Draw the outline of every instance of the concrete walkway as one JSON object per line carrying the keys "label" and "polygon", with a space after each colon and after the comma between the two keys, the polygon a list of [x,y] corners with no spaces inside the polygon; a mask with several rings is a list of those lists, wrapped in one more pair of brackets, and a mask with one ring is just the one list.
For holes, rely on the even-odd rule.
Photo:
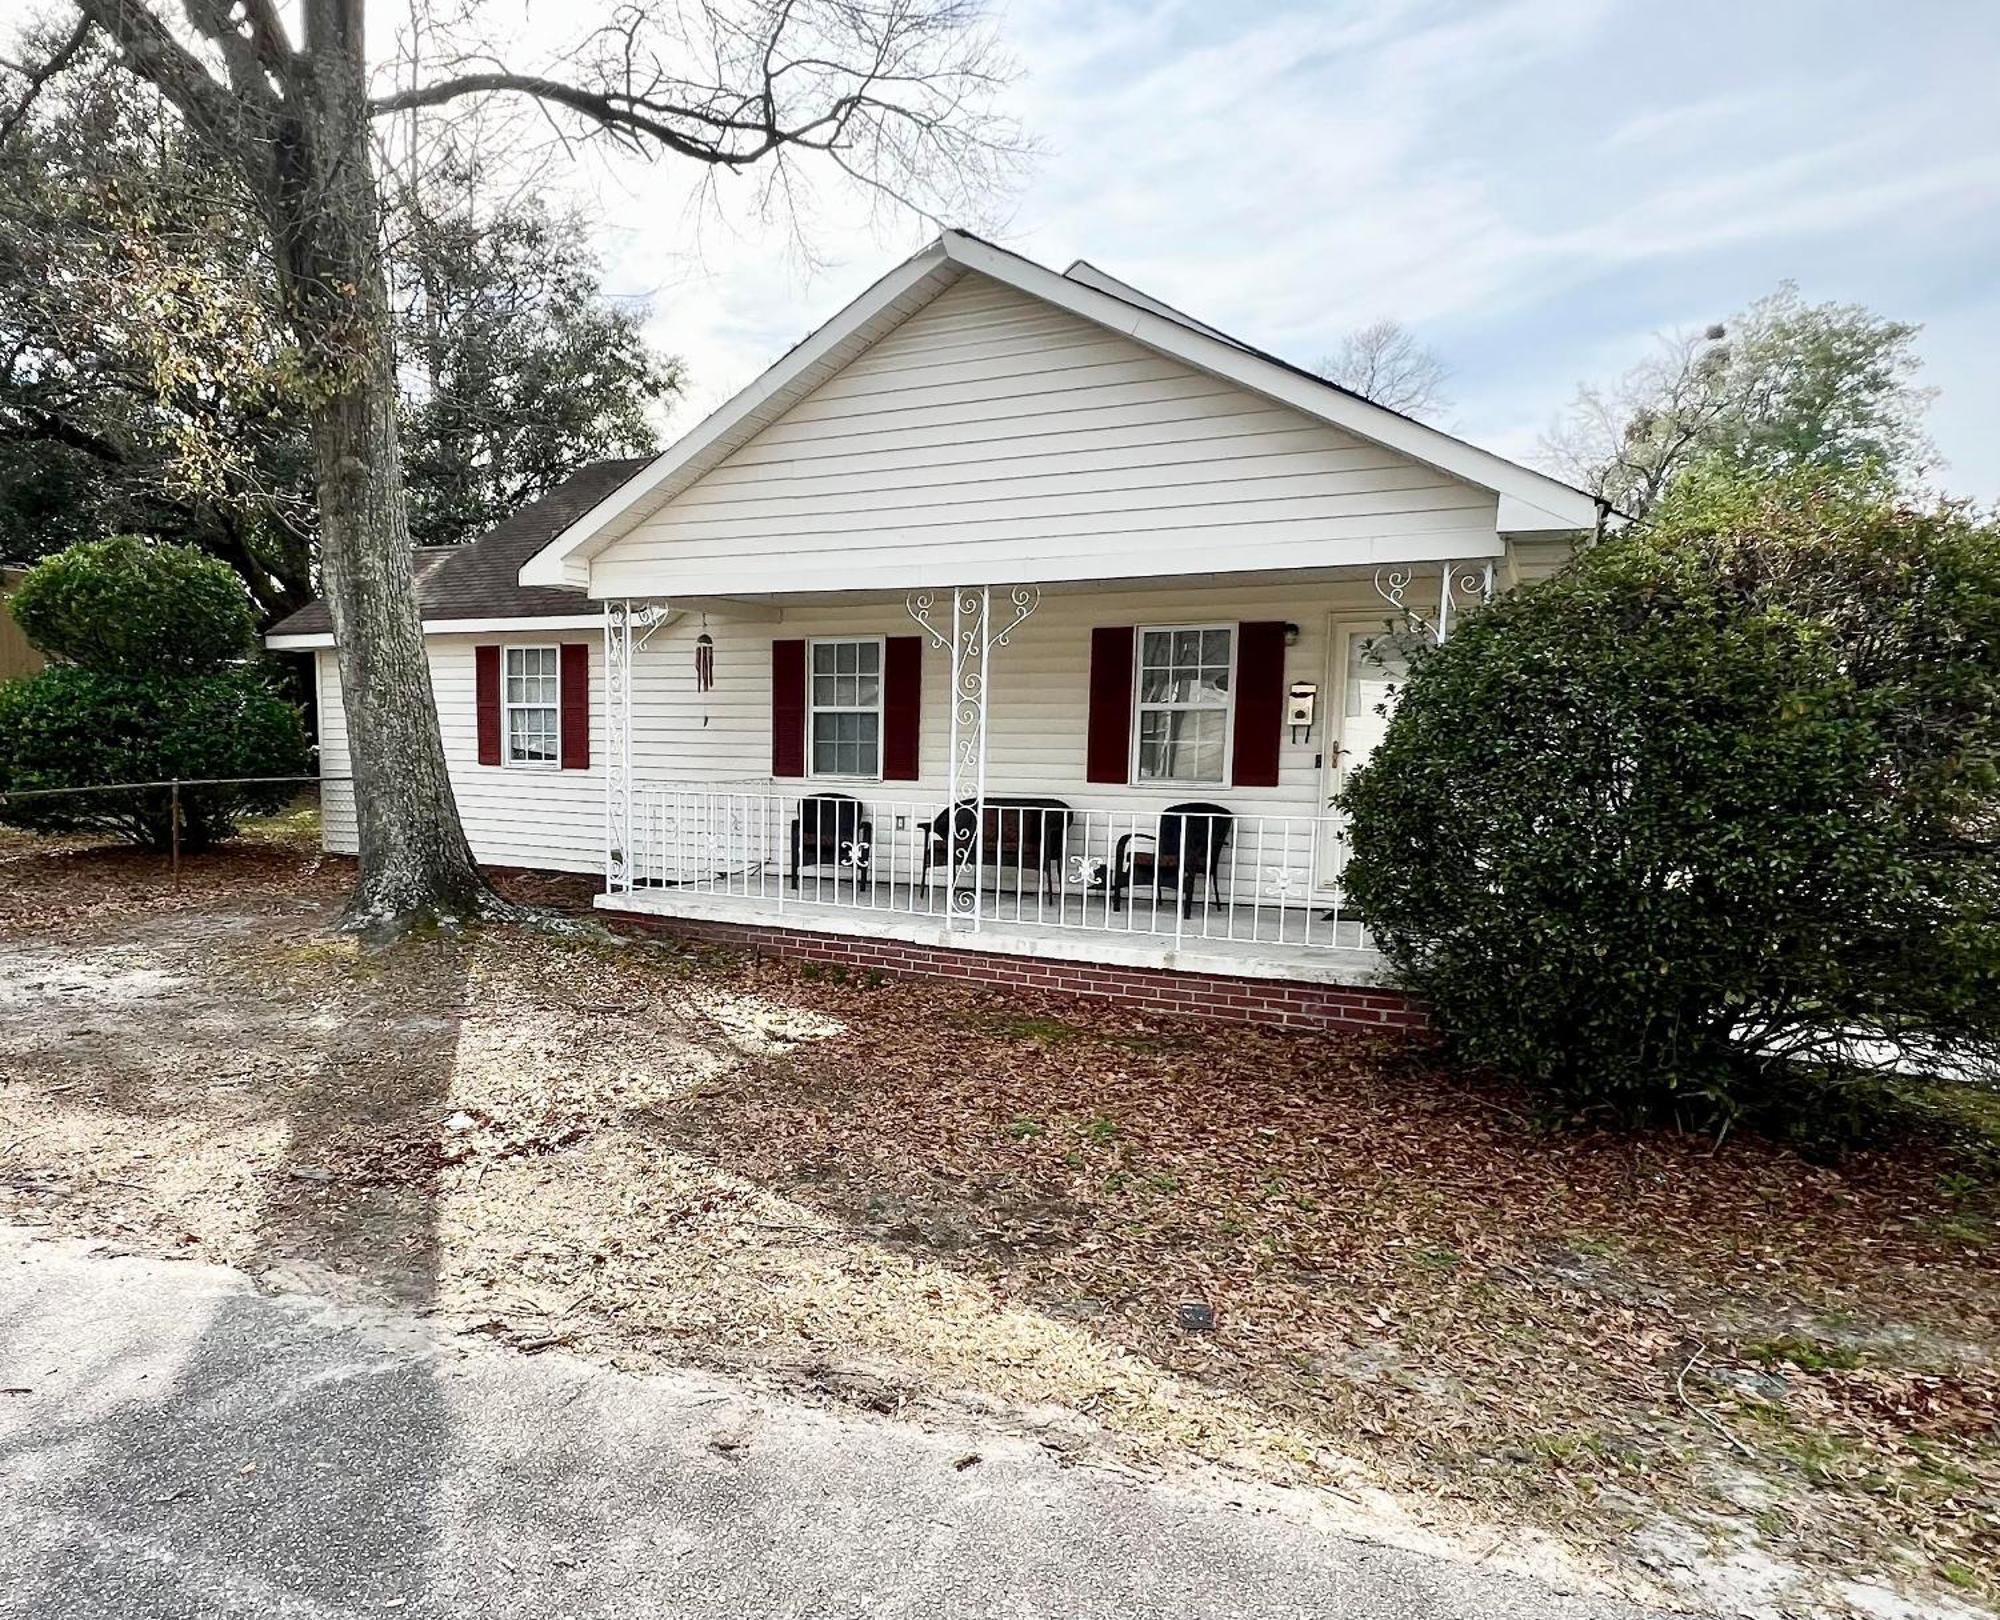
{"label": "concrete walkway", "polygon": [[1559,1595],[1516,1577],[1346,1540],[1276,1513],[1252,1513],[1207,1494],[1058,1465],[1036,1445],[815,1408],[702,1373],[624,1375],[554,1353],[537,1357],[441,1338],[419,1320],[258,1293],[241,1274],[194,1265],[106,1255],[0,1228],[0,1559],[0,1616],[116,1620],[138,1617],[312,1616],[701,1617],[1137,1617],[1629,1618],[1638,1610]]}

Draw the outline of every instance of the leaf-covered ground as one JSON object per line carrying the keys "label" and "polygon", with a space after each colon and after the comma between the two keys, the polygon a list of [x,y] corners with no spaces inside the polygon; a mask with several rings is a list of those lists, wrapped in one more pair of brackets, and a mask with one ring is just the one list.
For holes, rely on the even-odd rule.
{"label": "leaf-covered ground", "polygon": [[[530,1350],[555,1343],[624,1363],[695,1358],[885,1409],[972,1408],[1078,1457],[1154,1469],[1200,1462],[1323,1492],[1344,1516],[1390,1535],[1449,1535],[1495,1557],[1588,1565],[1633,1590],[1736,1611],[1896,1613],[1992,1603],[2000,1564],[2000,1402],[1994,1366],[2000,1283],[1992,1185],[1978,1153],[1928,1138],[1818,1166],[1770,1143],[1538,1130],[1524,1101],[1405,1052],[1336,1039],[1145,1019],[1092,1003],[838,977],[726,955],[499,929],[366,951],[328,931],[350,873],[282,827],[189,866],[176,888],[150,856],[17,841],[0,844],[0,1214],[246,1266],[278,1283],[399,1298]],[[574,899],[573,885],[517,880],[529,898]]]}

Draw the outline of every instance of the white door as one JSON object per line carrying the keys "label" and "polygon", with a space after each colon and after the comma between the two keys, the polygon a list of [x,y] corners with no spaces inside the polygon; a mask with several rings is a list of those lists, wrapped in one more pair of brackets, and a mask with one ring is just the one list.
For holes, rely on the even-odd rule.
{"label": "white door", "polygon": [[[1323,748],[1323,788],[1328,816],[1337,817],[1332,804],[1347,775],[1368,760],[1382,740],[1408,668],[1406,655],[1378,621],[1334,620],[1330,626],[1328,695]],[[1344,840],[1322,837],[1319,880],[1323,885],[1336,887],[1345,852]]]}

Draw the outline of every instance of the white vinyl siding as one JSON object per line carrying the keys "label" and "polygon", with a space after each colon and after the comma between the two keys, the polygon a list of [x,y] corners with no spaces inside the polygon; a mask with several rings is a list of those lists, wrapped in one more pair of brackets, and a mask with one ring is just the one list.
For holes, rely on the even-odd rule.
{"label": "white vinyl siding", "polygon": [[[1060,798],[1076,810],[1147,815],[1191,798],[1216,802],[1243,816],[1292,816],[1300,840],[1307,820],[1327,814],[1325,755],[1341,737],[1349,695],[1344,668],[1329,669],[1329,620],[1378,629],[1389,614],[1364,573],[1336,583],[1256,582],[1198,588],[1108,587],[1047,593],[1036,613],[993,653],[990,670],[988,792]],[[1278,785],[1258,788],[1165,781],[1093,784],[1085,776],[1092,630],[1104,626],[1229,626],[1272,619],[1297,623],[1301,635],[1285,653],[1284,681],[1311,681],[1321,688],[1319,719],[1307,736],[1280,732]],[[797,795],[799,783],[774,784],[770,774],[772,730],[771,642],[779,637],[839,642],[915,633],[900,598],[788,607],[779,623],[706,617],[714,648],[714,686],[704,693],[694,682],[695,644],[704,627],[700,614],[684,614],[661,626],[635,658],[632,701],[634,785],[709,785]],[[603,869],[603,665],[600,639],[590,636],[592,767],[586,771],[506,772],[477,768],[473,648],[494,635],[427,637],[446,753],[466,830],[481,862],[596,873]],[[894,832],[893,815],[941,809],[948,792],[949,655],[924,641],[919,780],[846,787]],[[349,763],[333,653],[319,653],[322,768],[328,778],[346,776]],[[334,851],[355,850],[352,790],[335,783],[325,793],[326,843]],[[1244,844],[1245,867],[1280,860]]]}
{"label": "white vinyl siding", "polygon": [[887,588],[948,583],[1112,579],[1172,571],[1205,572],[1374,563],[1411,554],[1485,556],[1496,548],[1497,498],[1398,454],[1288,409],[978,275],[966,275],[592,562],[594,595]]}
{"label": "white vinyl siding", "polygon": [[[499,642],[499,635],[433,635],[426,638],[446,759],[463,823],[477,859],[485,864],[601,873],[604,845],[603,663],[600,635],[588,634],[591,744],[589,770],[495,769],[478,766],[474,648]],[[334,652],[317,653],[321,772],[328,779],[350,776],[351,760]],[[358,846],[352,787],[332,781],[323,791],[323,842],[329,851],[354,854]],[[691,685],[691,646],[685,641],[676,643],[675,684]],[[653,677],[666,684],[663,669]]]}

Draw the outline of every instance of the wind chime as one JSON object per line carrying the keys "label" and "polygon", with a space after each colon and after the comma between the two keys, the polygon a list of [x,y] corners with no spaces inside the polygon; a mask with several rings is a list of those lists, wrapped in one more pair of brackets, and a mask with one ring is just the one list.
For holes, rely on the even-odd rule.
{"label": "wind chime", "polygon": [[[696,686],[699,693],[706,694],[713,690],[714,678],[714,640],[705,629],[705,613],[702,620],[703,628],[695,643],[694,662]],[[705,705],[702,721],[704,729],[709,725],[709,716]]]}

